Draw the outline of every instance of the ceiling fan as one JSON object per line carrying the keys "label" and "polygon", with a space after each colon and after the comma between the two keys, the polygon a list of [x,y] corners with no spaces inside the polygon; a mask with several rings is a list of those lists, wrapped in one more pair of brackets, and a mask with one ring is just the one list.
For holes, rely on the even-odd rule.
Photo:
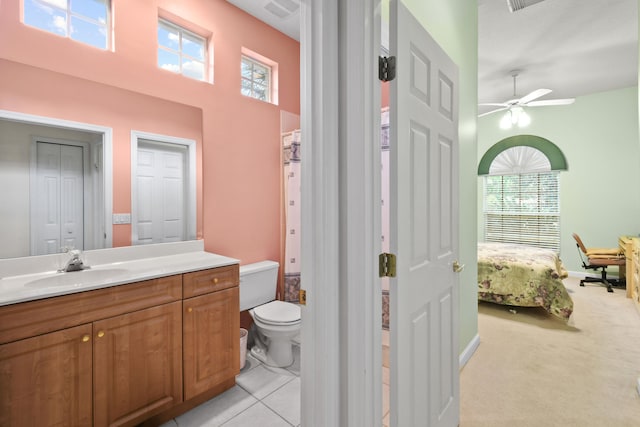
{"label": "ceiling fan", "polygon": [[511,76],[513,77],[514,95],[514,99],[509,100],[501,103],[481,103],[480,106],[495,106],[499,108],[481,114],[477,117],[481,117],[501,111],[508,110],[517,109],[521,111],[523,107],[552,106],[559,105],[567,105],[571,104],[576,100],[573,98],[559,99],[539,100],[535,100],[552,92],[552,89],[537,89],[520,98],[516,98],[516,79],[519,73],[518,71],[512,71]]}

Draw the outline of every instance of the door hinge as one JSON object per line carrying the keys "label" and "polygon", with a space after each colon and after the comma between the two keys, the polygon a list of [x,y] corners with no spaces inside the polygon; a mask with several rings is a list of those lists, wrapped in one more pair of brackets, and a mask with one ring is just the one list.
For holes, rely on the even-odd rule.
{"label": "door hinge", "polygon": [[389,253],[381,253],[379,256],[379,277],[396,277],[396,255]]}
{"label": "door hinge", "polygon": [[300,305],[306,305],[306,290],[302,289],[300,289],[299,292],[299,301]]}
{"label": "door hinge", "polygon": [[396,75],[396,57],[394,56],[387,57],[379,56],[379,80],[385,82],[390,81],[394,79]]}

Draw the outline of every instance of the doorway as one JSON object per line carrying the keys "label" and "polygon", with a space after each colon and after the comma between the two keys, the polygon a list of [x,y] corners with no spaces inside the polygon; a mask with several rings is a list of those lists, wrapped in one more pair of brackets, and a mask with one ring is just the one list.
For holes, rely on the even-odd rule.
{"label": "doorway", "polygon": [[[381,18],[379,8],[367,3],[351,9],[345,2],[308,2],[303,13],[303,34],[301,52],[303,67],[303,87],[309,86],[302,99],[303,161],[302,245],[303,287],[311,283],[313,294],[307,289],[307,301],[314,301],[303,312],[302,348],[302,424],[307,425],[380,425],[382,399],[381,386],[381,304],[377,257],[380,252],[380,153],[377,138],[380,109],[378,76],[366,71],[377,69]],[[450,159],[458,159],[457,140],[428,123],[410,115],[412,106],[421,101],[448,116],[447,127],[457,130],[457,81],[444,69],[444,79],[434,80],[439,70],[430,68],[431,53],[409,47],[425,48],[422,41],[402,44],[402,54],[394,45],[401,31],[409,30],[406,24],[391,25],[392,54],[406,62],[397,68],[406,90],[412,88],[413,92],[391,100],[391,112],[403,121],[391,121],[391,133],[404,131],[399,139],[404,145],[402,156],[391,174],[391,236],[402,241],[390,248],[398,253],[398,277],[390,282],[390,297],[402,303],[391,307],[390,328],[398,331],[397,338],[391,338],[391,426],[420,425],[440,413],[446,413],[444,425],[454,425],[456,415],[457,323],[457,296],[451,288],[453,258],[457,256],[457,192],[457,168],[446,166]],[[437,269],[437,280],[429,279],[428,267]],[[442,88],[442,96],[434,102],[431,95]],[[411,270],[420,268],[420,276],[411,274]],[[397,22],[392,9],[390,22]],[[392,1],[392,8],[403,4]]]}

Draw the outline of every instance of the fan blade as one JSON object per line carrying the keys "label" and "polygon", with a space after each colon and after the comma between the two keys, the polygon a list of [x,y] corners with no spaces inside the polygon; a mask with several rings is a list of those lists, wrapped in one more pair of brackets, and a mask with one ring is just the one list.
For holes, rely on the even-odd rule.
{"label": "fan blade", "polygon": [[482,106],[494,106],[507,107],[510,105],[507,103],[480,103],[477,105]]}
{"label": "fan blade", "polygon": [[531,107],[542,106],[565,105],[569,105],[574,103],[576,99],[570,98],[566,99],[556,99],[536,101],[530,102],[526,104],[526,106]]}
{"label": "fan blade", "polygon": [[481,117],[485,116],[498,112],[502,111],[507,110],[510,108],[508,107],[504,107],[502,108],[501,108],[489,111],[481,114],[477,116],[479,117]]}
{"label": "fan blade", "polygon": [[552,92],[552,90],[548,89],[537,89],[521,98],[518,102],[520,104],[526,104],[531,101],[538,98],[548,94]]}

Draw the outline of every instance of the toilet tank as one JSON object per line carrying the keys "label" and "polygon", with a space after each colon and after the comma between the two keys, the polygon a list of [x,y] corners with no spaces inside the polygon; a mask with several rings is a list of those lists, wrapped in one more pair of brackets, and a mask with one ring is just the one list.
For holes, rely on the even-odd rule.
{"label": "toilet tank", "polygon": [[276,293],[279,263],[272,261],[263,261],[255,263],[240,266],[240,282],[239,289],[240,311],[247,310],[266,303],[275,300]]}

